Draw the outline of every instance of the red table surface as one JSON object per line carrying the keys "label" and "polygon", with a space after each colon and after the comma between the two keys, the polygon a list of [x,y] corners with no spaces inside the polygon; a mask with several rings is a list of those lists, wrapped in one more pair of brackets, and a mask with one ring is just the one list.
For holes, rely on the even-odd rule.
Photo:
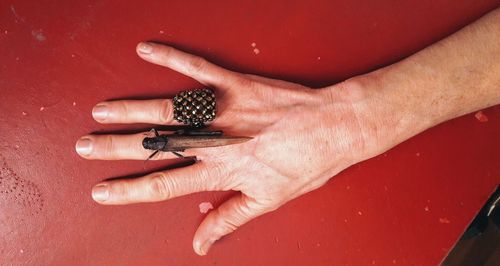
{"label": "red table surface", "polygon": [[[0,157],[2,161],[0,193],[0,264],[61,265],[434,265],[442,260],[500,180],[500,106],[483,110],[489,121],[482,124],[471,114],[440,125],[417,136],[382,155],[349,168],[334,178],[323,187],[247,224],[231,235],[216,243],[207,257],[198,257],[192,250],[192,237],[203,217],[198,208],[199,202],[208,201],[218,205],[232,193],[208,192],[195,194],[160,203],[125,206],[101,206],[92,201],[90,194],[92,186],[103,179],[149,172],[164,166],[167,162],[150,163],[144,171],[143,161],[83,161],[74,150],[75,141],[81,136],[93,132],[147,128],[149,125],[101,125],[92,120],[91,109],[98,102],[109,99],[130,98],[139,99],[169,97],[183,89],[200,87],[195,81],[170,70],[144,62],[135,55],[135,46],[141,40],[158,40],[203,56],[216,63],[233,70],[289,80],[315,87],[325,86],[397,61],[447,36],[498,6],[500,1],[189,1],[65,1],[4,1],[0,2]],[[253,42],[261,53],[254,53]]]}

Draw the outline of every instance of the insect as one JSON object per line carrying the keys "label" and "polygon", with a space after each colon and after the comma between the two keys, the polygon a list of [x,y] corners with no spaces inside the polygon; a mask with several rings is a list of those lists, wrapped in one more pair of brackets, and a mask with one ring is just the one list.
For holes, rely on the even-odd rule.
{"label": "insect", "polygon": [[154,133],[154,137],[145,137],[142,142],[143,148],[154,151],[146,160],[146,161],[152,158],[161,151],[166,152],[170,152],[181,158],[186,158],[179,152],[183,152],[187,149],[194,148],[201,148],[222,146],[243,143],[253,138],[249,137],[229,136],[223,135],[223,131],[206,131],[191,129],[180,129],[176,130],[171,134],[160,134],[154,127],[151,131]]}

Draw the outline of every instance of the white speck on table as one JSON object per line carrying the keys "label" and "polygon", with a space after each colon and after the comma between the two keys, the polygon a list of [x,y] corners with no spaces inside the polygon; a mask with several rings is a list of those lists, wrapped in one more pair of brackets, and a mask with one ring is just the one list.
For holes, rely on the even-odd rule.
{"label": "white speck on table", "polygon": [[209,202],[201,202],[199,205],[199,209],[200,213],[206,213],[211,209],[213,209],[213,205]]}

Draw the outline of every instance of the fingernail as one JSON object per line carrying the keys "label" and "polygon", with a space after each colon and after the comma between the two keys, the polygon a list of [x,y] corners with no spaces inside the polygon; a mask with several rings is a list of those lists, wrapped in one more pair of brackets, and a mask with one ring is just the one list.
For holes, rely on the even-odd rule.
{"label": "fingernail", "polygon": [[200,254],[201,255],[203,256],[207,254],[209,250],[212,245],[216,240],[209,240],[205,241],[199,248]]}
{"label": "fingernail", "polygon": [[109,193],[108,186],[105,184],[98,184],[100,185],[96,185],[92,190],[92,196],[95,201],[101,201],[99,202],[106,201],[109,197]]}
{"label": "fingernail", "polygon": [[88,138],[81,138],[83,139],[79,139],[76,144],[76,150],[78,154],[83,155],[90,155],[92,151],[92,141]]}
{"label": "fingernail", "polygon": [[103,120],[107,118],[108,114],[108,108],[104,105],[98,105],[93,108],[92,113],[93,117],[98,120]]}
{"label": "fingernail", "polygon": [[153,48],[150,44],[143,42],[141,43],[140,43],[138,47],[139,51],[140,52],[146,54],[150,54],[152,52]]}
{"label": "fingernail", "polygon": [[197,241],[194,242],[194,249],[197,254],[201,256],[206,255],[202,253],[201,246],[201,242],[197,240]]}

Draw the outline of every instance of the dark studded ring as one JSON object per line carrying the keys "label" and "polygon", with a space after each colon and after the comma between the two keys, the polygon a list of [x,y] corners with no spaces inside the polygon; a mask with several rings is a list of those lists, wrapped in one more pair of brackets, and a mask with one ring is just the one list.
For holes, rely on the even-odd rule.
{"label": "dark studded ring", "polygon": [[177,94],[173,99],[174,119],[182,123],[190,125],[194,127],[202,127],[206,123],[215,119],[216,113],[216,99],[213,90],[207,88],[199,89],[187,91],[183,91]]}

